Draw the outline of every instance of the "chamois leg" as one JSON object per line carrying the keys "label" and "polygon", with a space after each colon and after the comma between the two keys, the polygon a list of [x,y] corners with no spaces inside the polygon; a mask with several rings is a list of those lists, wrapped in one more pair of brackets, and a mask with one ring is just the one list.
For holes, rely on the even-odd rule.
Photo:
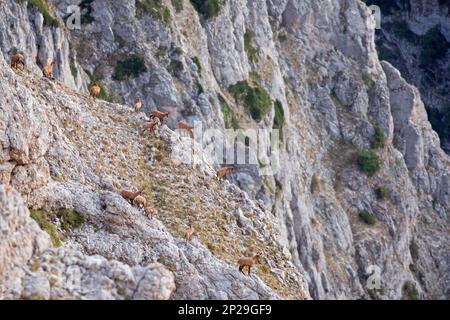
{"label": "chamois leg", "polygon": [[251,273],[251,266],[248,266],[248,274],[250,277]]}
{"label": "chamois leg", "polygon": [[244,266],[242,265],[239,266],[239,271],[243,274],[245,274],[243,270]]}

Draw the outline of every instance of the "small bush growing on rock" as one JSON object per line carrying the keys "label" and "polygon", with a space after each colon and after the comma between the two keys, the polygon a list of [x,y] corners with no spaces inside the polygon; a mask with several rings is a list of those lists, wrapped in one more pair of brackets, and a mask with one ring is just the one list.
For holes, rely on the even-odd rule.
{"label": "small bush growing on rock", "polygon": [[199,57],[192,57],[191,59],[193,63],[197,66],[199,72],[203,71],[202,70],[201,64],[199,59],[197,58]]}
{"label": "small bush growing on rock", "polygon": [[137,55],[132,55],[122,60],[117,63],[113,77],[114,80],[121,81],[131,77],[136,78],[141,74],[147,71],[147,67],[146,66],[143,58]]}
{"label": "small bush growing on rock", "polygon": [[402,291],[403,299],[408,300],[418,300],[419,298],[419,294],[416,287],[414,283],[410,281],[406,281],[403,286],[402,289]]}
{"label": "small bush growing on rock", "polygon": [[445,57],[448,50],[450,46],[445,37],[441,32],[440,26],[436,26],[428,31],[421,39],[422,50],[420,56],[420,66],[425,68],[436,62],[436,60],[439,60]]}
{"label": "small bush growing on rock", "polygon": [[361,171],[365,173],[369,176],[373,176],[374,175],[380,170],[381,166],[381,161],[379,157],[374,151],[370,150],[360,150],[358,153],[357,162],[359,167]]}
{"label": "small bush growing on rock", "polygon": [[226,130],[227,129],[231,129],[231,128],[236,130],[239,129],[239,124],[235,114],[233,111],[225,101],[223,98],[219,98],[221,103],[221,109],[223,116]]}
{"label": "small bush growing on rock", "polygon": [[259,51],[259,49],[254,47],[253,45],[253,41],[254,35],[252,31],[249,30],[248,29],[244,35],[244,47],[250,62],[256,62],[258,57]]}
{"label": "small bush growing on rock", "polygon": [[280,130],[280,134],[281,140],[283,137],[283,132],[282,132],[285,120],[283,107],[281,102],[278,100],[276,100],[274,104],[275,113],[273,125],[273,129],[277,129]]}
{"label": "small bush growing on rock", "polygon": [[366,72],[363,76],[363,80],[365,84],[369,91],[370,91],[374,88],[375,84],[375,83],[371,74],[367,73]]}
{"label": "small bush growing on rock", "polygon": [[177,13],[181,12],[183,9],[183,0],[171,0],[171,2]]}
{"label": "small bush growing on rock", "polygon": [[234,85],[230,86],[229,90],[232,94],[237,102],[243,103],[245,108],[254,120],[258,122],[269,112],[271,108],[272,102],[271,98],[267,91],[259,85],[250,86],[246,80],[238,82]]}
{"label": "small bush growing on rock", "polygon": [[359,217],[362,221],[368,225],[375,225],[376,221],[375,217],[370,213],[368,211],[364,210],[359,213]]}
{"label": "small bush growing on rock", "polygon": [[312,176],[310,188],[312,194],[316,193],[318,191],[319,187],[320,181],[317,175],[315,174]]}
{"label": "small bush growing on rock", "polygon": [[58,247],[62,244],[61,243],[58,233],[55,226],[50,222],[49,221],[49,217],[47,212],[42,210],[30,210],[30,215],[38,224],[42,230],[46,231],[49,235],[52,243],[54,247]]}
{"label": "small bush growing on rock", "polygon": [[221,4],[219,0],[191,0],[191,2],[193,6],[199,14],[200,14],[206,19],[208,19],[216,17],[219,13],[221,8]]}
{"label": "small bush growing on rock", "polygon": [[376,148],[384,148],[386,144],[386,137],[384,131],[381,127],[377,125],[374,129],[375,129],[375,141],[373,147]]}
{"label": "small bush growing on rock", "polygon": [[419,247],[416,241],[413,239],[410,243],[409,249],[410,247],[410,252],[412,259],[414,262],[418,260],[419,256]]}
{"label": "small bush growing on rock", "polygon": [[388,189],[382,186],[375,188],[375,192],[378,200],[384,200],[388,197],[389,193]]}
{"label": "small bush growing on rock", "polygon": [[63,209],[56,211],[55,214],[59,219],[61,223],[61,227],[64,231],[68,231],[79,228],[85,223],[85,219],[84,215],[73,210],[66,209]]}

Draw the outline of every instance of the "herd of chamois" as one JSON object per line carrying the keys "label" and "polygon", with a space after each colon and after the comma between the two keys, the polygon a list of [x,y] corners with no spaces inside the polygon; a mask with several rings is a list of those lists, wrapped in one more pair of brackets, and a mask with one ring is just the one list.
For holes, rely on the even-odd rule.
{"label": "herd of chamois", "polygon": [[[157,212],[156,206],[147,203],[146,198],[142,195],[143,189],[134,192],[125,190],[120,191],[120,195],[132,205],[142,209],[145,215],[151,219]],[[157,110],[150,112],[149,120],[144,123],[143,130],[153,133],[157,130],[158,125],[162,124],[165,119],[169,117],[169,112],[164,112]],[[245,257],[238,260],[239,270],[240,272],[244,273],[244,268],[248,266],[248,275],[250,275],[251,266],[259,262],[259,255],[257,254],[251,257]],[[10,64],[13,69],[25,69],[25,57],[23,52],[17,52],[11,56]],[[224,180],[228,174],[234,171],[234,167],[230,166],[226,166],[216,170],[217,180]],[[54,60],[41,69],[44,78],[53,79],[53,71],[55,64]],[[90,96],[95,99],[100,95],[102,89],[98,83],[94,82],[90,88]],[[193,139],[194,127],[182,121],[179,121],[176,126],[180,129],[186,130]],[[194,232],[194,228],[189,224],[184,234],[184,238],[187,242],[192,240]],[[142,101],[140,97],[135,100],[134,108],[135,112],[140,112],[142,108]]]}

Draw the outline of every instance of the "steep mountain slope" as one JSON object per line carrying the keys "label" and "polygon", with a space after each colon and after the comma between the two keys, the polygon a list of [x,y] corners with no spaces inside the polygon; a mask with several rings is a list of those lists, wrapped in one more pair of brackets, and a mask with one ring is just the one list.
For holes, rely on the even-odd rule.
{"label": "steep mountain slope", "polygon": [[[189,1],[181,1],[182,8],[169,1],[154,1],[154,10],[147,11],[143,1],[82,1],[83,23],[80,30],[69,31],[63,27],[43,27],[47,33],[62,33],[57,48],[70,42],[70,54],[57,49],[48,51],[53,56],[73,57],[80,83],[75,84],[56,74],[66,85],[85,93],[88,81],[99,80],[109,92],[106,98],[131,105],[136,96],[143,96],[145,113],[156,108],[172,112],[167,125],[172,128],[177,120],[201,121],[205,128],[282,129],[280,168],[272,175],[260,175],[264,165],[243,165],[229,180],[235,184],[218,185],[211,176],[211,159],[199,171],[175,166],[167,160],[170,130],[164,128],[159,139],[147,139],[138,134],[138,125],[144,115],[131,115],[131,108],[112,104],[90,102],[60,85],[20,74],[17,81],[37,86],[30,96],[59,111],[49,118],[55,139],[50,148],[49,134],[41,133],[35,145],[48,145],[35,159],[45,156],[49,169],[40,160],[10,179],[32,209],[70,208],[89,216],[86,226],[70,234],[65,245],[89,254],[97,254],[132,265],[153,262],[161,255],[175,274],[176,289],[172,297],[216,298],[275,297],[275,293],[256,279],[243,278],[228,267],[241,254],[262,249],[266,260],[257,272],[261,280],[283,297],[302,297],[310,295],[314,298],[449,298],[450,268],[448,256],[450,197],[450,159],[440,148],[439,136],[433,132],[418,91],[407,83],[391,64],[379,61],[375,47],[374,23],[366,6],[359,0],[326,1],[314,0],[221,1],[220,12],[207,18],[196,11]],[[114,191],[121,187],[145,186],[148,194],[160,207],[158,228],[146,225],[148,220],[118,200]],[[203,212],[195,251],[178,240],[190,216],[198,216]],[[23,43],[25,33],[16,32],[0,38],[3,53],[12,45]],[[65,17],[68,4],[79,4],[74,0],[51,0],[53,16]],[[379,267],[381,284],[377,291],[367,287],[370,266]],[[155,229],[163,228],[167,246],[147,245]],[[8,179],[14,167],[10,162],[8,147],[4,144],[3,170]],[[23,106],[27,100],[18,93],[1,104]],[[7,1],[8,12],[26,12],[26,6]],[[255,99],[241,100],[235,92],[259,93]],[[40,30],[43,21],[34,19],[27,28]],[[211,265],[203,256],[210,256],[209,250],[218,260]],[[15,164],[22,160],[21,152],[13,152]],[[8,124],[21,121],[9,113]],[[33,49],[22,47],[28,57],[33,57]],[[247,279],[240,289],[235,289],[235,283]],[[3,92],[8,92],[11,83],[6,83]],[[28,8],[28,15],[40,15]],[[125,219],[124,211],[133,216]]]}
{"label": "steep mountain slope", "polygon": [[[169,280],[161,279],[162,284],[149,282],[148,286],[160,286],[169,293],[149,292],[136,295],[128,288],[119,287],[123,297],[143,298],[158,295],[168,298],[174,288],[173,298],[211,298],[239,299],[287,297],[292,298],[307,297],[307,288],[301,277],[294,269],[289,252],[281,246],[274,217],[268,212],[264,212],[241,191],[228,183],[224,185],[216,181],[214,171],[198,146],[194,149],[195,167],[182,164],[183,157],[188,157],[191,150],[191,138],[182,138],[163,126],[160,139],[140,132],[145,115],[134,115],[128,107],[95,102],[86,96],[80,95],[59,84],[26,72],[13,73],[1,58],[2,80],[1,114],[2,134],[2,174],[4,181],[19,191],[25,198],[34,218],[41,213],[48,216],[48,223],[56,223],[58,231],[66,239],[60,239],[57,233],[50,232],[54,246],[62,241],[63,247],[120,261],[132,267],[140,265],[156,268],[153,264],[159,262],[165,265]],[[120,189],[144,188],[144,195],[160,207],[156,219],[150,219],[119,196]],[[256,278],[241,275],[235,266],[239,256],[261,253],[262,266],[256,271],[273,290]],[[184,230],[189,223],[194,227],[197,240],[190,244],[183,240]],[[6,286],[1,294],[5,297],[24,297],[19,288]],[[34,255],[25,259],[31,271],[35,259],[48,261],[47,254],[40,256],[41,251],[34,250]],[[71,295],[91,298],[120,297],[120,293],[86,295],[81,291]],[[27,224],[32,224],[22,205],[19,201],[19,209]],[[50,297],[64,297],[57,289],[52,287]],[[34,225],[30,236],[42,237]],[[49,269],[60,271],[60,266],[50,263]],[[53,230],[37,219],[47,232]],[[13,234],[14,223],[5,231]],[[65,281],[57,272],[55,281]],[[7,251],[19,250],[6,244]],[[9,204],[9,196],[6,192],[3,199]],[[65,220],[69,214],[79,219]],[[175,286],[169,282],[174,273]],[[67,211],[58,216],[61,208]],[[87,277],[82,270],[81,278]],[[82,221],[79,226],[74,220]]]}

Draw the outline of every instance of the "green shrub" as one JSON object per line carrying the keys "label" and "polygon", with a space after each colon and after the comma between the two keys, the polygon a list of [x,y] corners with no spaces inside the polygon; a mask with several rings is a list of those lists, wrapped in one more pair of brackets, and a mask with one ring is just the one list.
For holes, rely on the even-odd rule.
{"label": "green shrub", "polygon": [[315,174],[313,174],[311,181],[310,190],[312,194],[316,193],[318,191],[320,183],[320,181],[319,177]]}
{"label": "green shrub", "polygon": [[224,99],[219,97],[219,99],[221,103],[221,109],[223,116],[226,130],[227,129],[233,129],[235,130],[239,129],[239,125],[236,116],[233,111],[225,101]]}
{"label": "green shrub", "polygon": [[273,125],[273,129],[277,129],[280,130],[280,134],[281,140],[283,137],[283,131],[282,131],[284,124],[285,120],[283,107],[281,102],[278,100],[276,100],[274,104],[275,113]]}
{"label": "green shrub", "polygon": [[438,60],[442,59],[446,56],[449,45],[445,37],[440,31],[440,27],[439,25],[429,30],[421,39],[422,50],[420,56],[420,67],[427,67],[433,64]]}
{"label": "green shrub", "polygon": [[381,127],[377,125],[377,126],[374,127],[375,131],[375,141],[373,147],[376,148],[384,148],[386,144],[386,137],[384,131]]}
{"label": "green shrub", "polygon": [[375,83],[373,79],[371,74],[370,73],[366,73],[364,74],[363,75],[363,80],[366,85],[366,86],[370,92],[374,87],[375,85]]}
{"label": "green shrub", "polygon": [[376,195],[378,200],[384,200],[389,196],[389,192],[387,188],[380,186],[382,187],[377,187],[375,190]]}
{"label": "green shrub", "polygon": [[372,214],[365,210],[360,212],[359,215],[360,220],[367,224],[368,225],[375,225],[376,221],[375,217]]}
{"label": "green shrub", "polygon": [[51,239],[52,244],[54,247],[58,247],[62,244],[61,243],[58,233],[55,226],[50,222],[49,221],[49,217],[47,212],[46,211],[38,210],[30,210],[30,216],[37,222],[41,229],[48,233]]}
{"label": "green shrub", "polygon": [[419,298],[419,294],[414,283],[410,281],[406,281],[403,286],[402,289],[402,291],[403,299],[408,300],[418,300]]}
{"label": "green shrub", "polygon": [[34,7],[43,15],[44,21],[44,25],[48,27],[59,27],[61,23],[50,14],[50,9],[48,3],[44,0],[16,0],[17,3],[22,3],[25,1],[28,3],[28,7]]}
{"label": "green shrub", "polygon": [[94,17],[92,15],[92,3],[96,0],[82,0],[79,5],[81,10],[83,13],[81,17],[81,24],[89,24],[95,21]]}
{"label": "green shrub", "polygon": [[249,30],[248,29],[244,35],[244,47],[250,62],[256,62],[258,58],[259,50],[259,49],[253,47],[253,41],[254,35],[252,31]]}
{"label": "green shrub", "polygon": [[288,38],[286,34],[284,33],[279,33],[278,36],[278,40],[282,43],[288,40]]}
{"label": "green shrub", "polygon": [[167,26],[170,24],[171,17],[170,16],[170,11],[167,7],[162,4],[162,0],[136,0],[136,6],[137,10],[151,16],[155,19],[161,22]]}
{"label": "green shrub", "polygon": [[113,78],[114,80],[121,81],[125,80],[130,77],[135,78],[141,74],[147,71],[147,67],[145,65],[144,59],[137,55],[132,55],[123,60],[117,62],[114,73]]}
{"label": "green shrub", "polygon": [[73,210],[66,209],[62,209],[57,211],[56,210],[55,214],[58,218],[59,219],[61,224],[61,228],[66,232],[71,230],[80,228],[85,222],[85,219],[84,215]]}
{"label": "green shrub", "polygon": [[198,58],[199,57],[192,57],[191,59],[193,63],[197,66],[199,72],[203,71],[202,70],[201,64]]}
{"label": "green shrub", "polygon": [[243,103],[246,110],[251,116],[255,121],[261,121],[264,116],[270,111],[272,105],[272,101],[270,96],[266,90],[257,84],[250,86],[246,80],[237,83],[229,87],[229,91],[234,97],[237,102]]}
{"label": "green shrub", "polygon": [[171,0],[172,5],[175,9],[177,13],[181,12],[183,9],[183,0]]}
{"label": "green shrub", "polygon": [[221,8],[221,4],[219,0],[190,0],[193,6],[199,14],[200,14],[206,19],[208,19],[216,17],[219,13]]}
{"label": "green shrub", "polygon": [[413,239],[410,243],[409,249],[410,247],[410,253],[413,261],[416,262],[418,260],[419,256],[419,247],[416,241]]}
{"label": "green shrub", "polygon": [[361,171],[365,173],[369,176],[373,176],[374,175],[380,170],[381,166],[381,161],[379,157],[374,151],[370,150],[360,150],[358,153],[357,163]]}
{"label": "green shrub", "polygon": [[200,94],[204,93],[204,89],[199,80],[200,79],[196,79],[195,82],[198,94],[200,95]]}

